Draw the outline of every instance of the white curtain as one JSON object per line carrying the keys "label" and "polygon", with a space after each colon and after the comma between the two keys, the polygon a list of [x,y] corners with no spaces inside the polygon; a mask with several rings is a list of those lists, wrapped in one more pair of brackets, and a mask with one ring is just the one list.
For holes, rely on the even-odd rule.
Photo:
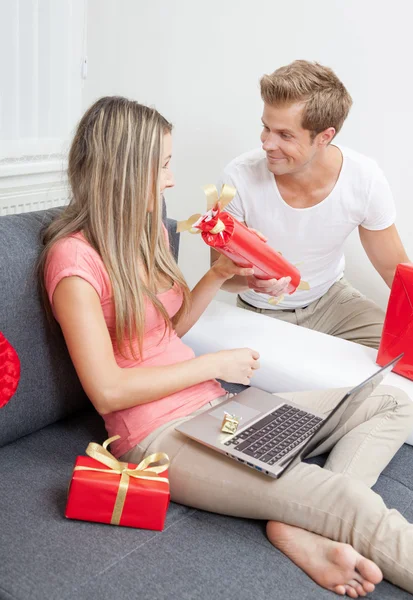
{"label": "white curtain", "polygon": [[86,74],[83,65],[86,58],[86,0],[0,0],[0,126],[0,215],[62,204],[67,196],[64,174],[65,160],[68,144],[81,111],[81,99],[83,79]]}

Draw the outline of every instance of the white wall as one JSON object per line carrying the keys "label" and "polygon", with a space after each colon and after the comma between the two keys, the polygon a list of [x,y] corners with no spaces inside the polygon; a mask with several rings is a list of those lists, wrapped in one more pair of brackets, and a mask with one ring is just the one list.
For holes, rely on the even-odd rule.
{"label": "white wall", "polygon": [[[409,0],[395,0],[391,3],[377,0],[269,0],[209,0],[205,2],[190,0],[88,0],[88,43],[89,75],[84,87],[83,104],[85,109],[94,99],[107,94],[125,95],[157,107],[175,125],[173,166],[177,182],[176,188],[167,192],[169,215],[182,219],[205,208],[205,201],[201,187],[217,180],[221,170],[228,161],[237,155],[259,145],[261,103],[258,84],[260,76],[298,58],[316,60],[333,68],[352,94],[354,106],[338,141],[377,159],[389,179],[396,200],[399,231],[409,254],[413,257],[412,147],[413,131],[412,33],[411,28],[413,8]],[[389,292],[366,258],[355,233],[347,244],[347,278],[385,307]],[[183,234],[180,263],[190,283],[195,283],[208,267],[209,252],[199,237]]]}

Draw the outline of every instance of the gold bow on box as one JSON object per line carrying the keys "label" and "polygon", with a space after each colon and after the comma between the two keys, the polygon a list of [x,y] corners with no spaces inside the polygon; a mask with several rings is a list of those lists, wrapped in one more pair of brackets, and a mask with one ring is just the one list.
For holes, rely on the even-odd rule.
{"label": "gold bow on box", "polygon": [[[222,187],[220,196],[218,196],[218,192],[215,185],[210,184],[203,188],[207,198],[207,212],[214,208],[219,203],[221,210],[223,210],[233,199],[236,193],[236,189],[232,186],[225,184]],[[202,214],[194,214],[186,220],[177,222],[177,232],[180,233],[185,231],[189,231],[192,233],[200,233],[199,229],[193,229],[193,225],[202,217]]]}
{"label": "gold bow on box", "polygon": [[[118,461],[107,449],[107,445],[121,437],[117,435],[108,439],[101,445],[91,442],[86,449],[86,454],[97,461],[109,467],[108,469],[103,469],[92,467],[80,466],[76,466],[74,470],[83,471],[94,471],[119,474],[121,475],[116,499],[110,523],[113,525],[119,525],[124,505],[129,484],[130,477],[141,479],[152,480],[169,483],[168,478],[159,476],[159,474],[167,470],[170,463],[168,455],[164,453],[155,453],[150,455],[143,460],[133,469],[129,468],[128,463]],[[162,460],[166,461],[164,464],[156,466],[149,466],[153,463],[156,463]]]}

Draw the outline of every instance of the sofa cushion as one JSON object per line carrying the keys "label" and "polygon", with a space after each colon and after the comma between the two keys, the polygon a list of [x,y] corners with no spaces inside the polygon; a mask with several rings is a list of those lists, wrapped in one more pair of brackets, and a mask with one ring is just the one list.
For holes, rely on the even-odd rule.
{"label": "sofa cushion", "polygon": [[[94,413],[90,412],[61,421],[3,447],[0,452],[0,479],[2,486],[0,497],[0,600],[130,600],[135,597],[144,600],[206,600],[233,597],[242,600],[276,600],[335,599],[335,595],[320,588],[266,541],[264,522],[239,519],[207,513],[171,503],[163,533],[64,519],[68,485],[76,456],[83,453],[89,441],[94,440],[101,443],[105,436],[102,420]],[[413,517],[413,475],[410,468],[413,448],[404,445],[380,478],[376,487],[388,505],[397,508],[411,521]],[[384,582],[370,598],[384,600],[406,600],[412,596]]]}
{"label": "sofa cushion", "polygon": [[[21,378],[17,392],[6,406],[0,410],[0,446],[83,409],[89,404],[74,370],[61,333],[58,327],[51,328],[46,320],[42,304],[39,296],[35,269],[40,250],[40,233],[43,227],[47,225],[59,209],[0,217],[0,288],[1,292],[0,313],[0,329],[18,353],[21,364]],[[167,220],[167,224],[172,247],[177,256],[179,244],[175,221]]]}

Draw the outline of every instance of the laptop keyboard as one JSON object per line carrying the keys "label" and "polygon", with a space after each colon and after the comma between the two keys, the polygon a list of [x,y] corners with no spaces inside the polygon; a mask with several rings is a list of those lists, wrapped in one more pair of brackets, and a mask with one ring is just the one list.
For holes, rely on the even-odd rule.
{"label": "laptop keyboard", "polygon": [[314,433],[323,419],[289,405],[281,405],[281,406],[223,444],[272,466]]}

